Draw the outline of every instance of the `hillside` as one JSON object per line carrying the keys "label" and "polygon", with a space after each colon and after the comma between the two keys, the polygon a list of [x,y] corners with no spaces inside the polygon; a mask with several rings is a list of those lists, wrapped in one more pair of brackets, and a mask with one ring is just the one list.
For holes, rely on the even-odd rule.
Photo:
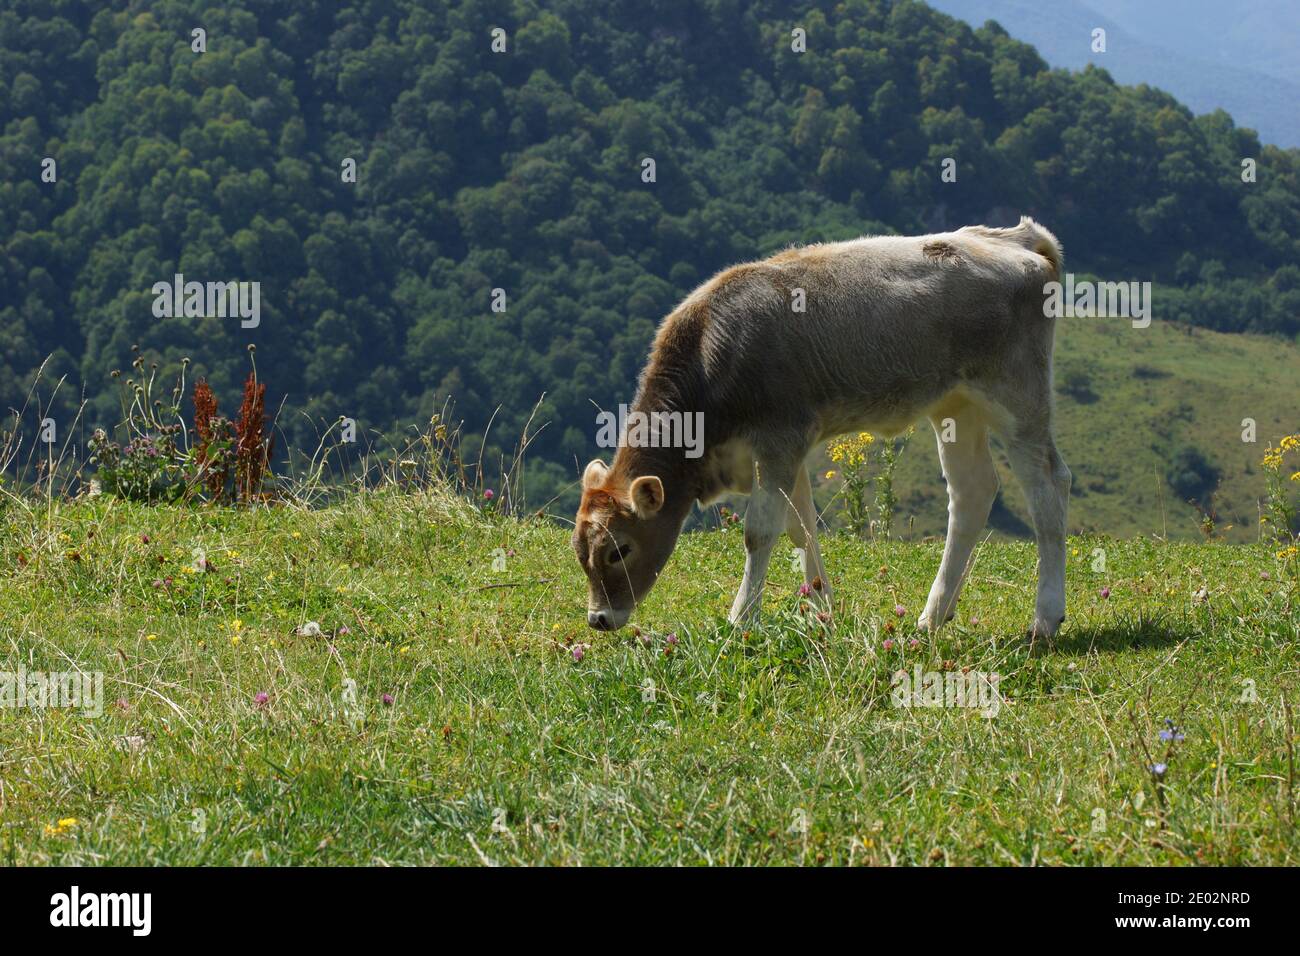
{"label": "hillside", "polygon": [[[1052,66],[1083,70],[1090,63],[1107,70],[1119,82],[1133,85],[1144,83],[1168,91],[1198,114],[1225,109],[1239,124],[1256,130],[1264,142],[1292,148],[1300,146],[1300,115],[1294,105],[1300,101],[1300,36],[1294,5],[1288,0],[1252,0],[1250,4],[1226,5],[1216,0],[1060,0],[1047,4],[1023,0],[932,0],[933,7],[977,26],[994,19],[1018,39],[1032,44]],[[1103,55],[1091,51],[1091,35],[1094,28],[1106,29],[1107,49]]]}
{"label": "hillside", "polygon": [[[1260,501],[1266,494],[1260,462],[1266,445],[1300,429],[1300,348],[1265,337],[1223,334],[1157,321],[1145,329],[1135,329],[1124,319],[1061,319],[1057,325],[1056,357],[1058,444],[1074,475],[1070,506],[1070,529],[1122,536],[1157,535],[1188,539],[1200,536],[1202,510],[1181,500],[1165,479],[1172,450],[1188,446],[1198,449],[1222,474],[1212,504],[1219,520],[1218,534],[1238,542],[1257,540]],[[941,534],[945,528],[947,500],[931,427],[922,421],[902,457],[896,483],[901,502],[896,529],[907,535],[909,518],[913,520],[912,535]],[[995,454],[1003,487],[993,521],[998,531],[1015,535],[1031,534],[1022,495],[1002,457]],[[833,517],[840,506],[830,501],[840,485],[822,478],[818,499]],[[1242,420],[1255,419],[1257,443],[1242,442]],[[815,471],[820,476],[833,466],[824,461]],[[1293,489],[1292,498],[1300,501],[1300,488]]]}
{"label": "hillside", "polygon": [[[1033,214],[1063,238],[1071,268],[1116,280],[1161,282],[1170,322],[1292,339],[1300,332],[1300,152],[1265,145],[1222,113],[1200,117],[1160,90],[1118,86],[1105,70],[1052,71],[1036,52],[995,27],[975,29],[910,0],[800,3],[645,3],[389,0],[150,3],[16,0],[0,12],[0,407],[20,409],[41,363],[53,356],[17,429],[30,447],[43,416],[52,418],[80,449],[95,426],[112,427],[122,416],[111,372],[128,368],[137,344],[146,363],[175,370],[186,356],[221,396],[236,396],[252,344],[280,427],[279,454],[310,454],[324,425],[347,415],[366,436],[402,434],[454,400],[470,460],[496,461],[511,450],[540,396],[531,484],[539,502],[564,489],[595,451],[593,403],[607,408],[630,395],[656,323],[696,284],[718,268],[796,243],[876,232],[913,232]],[[156,317],[154,286],[179,274],[194,282],[259,282],[258,320]],[[1256,161],[1256,180],[1242,181],[1242,159]],[[941,178],[943,160],[955,160],[956,182]],[[795,28],[805,31],[806,51],[792,49]],[[1128,526],[1154,527],[1152,510]]]}
{"label": "hillside", "polygon": [[[585,628],[582,577],[562,529],[484,515],[439,490],[352,496],[327,510],[141,507],[103,498],[29,509],[5,497],[0,508],[0,673],[102,673],[99,715],[60,708],[6,707],[0,727],[6,862],[13,864],[713,864],[1280,865],[1300,862],[1290,779],[1296,736],[1280,700],[1298,692],[1297,563],[1258,546],[1184,545],[1071,538],[1073,552],[1110,551],[1105,575],[1075,558],[1068,569],[1069,618],[1055,648],[1030,651],[1019,641],[1032,609],[1033,548],[1020,542],[981,544],[956,622],[937,639],[916,636],[911,626],[939,559],[938,544],[876,544],[830,535],[824,549],[840,602],[831,625],[803,612],[787,560],[773,561],[765,623],[742,633],[724,620],[744,560],[740,529],[687,535],[637,619],[639,633],[598,634]],[[997,675],[989,706],[898,707],[895,673]],[[1160,741],[1171,721],[1180,740]]]}

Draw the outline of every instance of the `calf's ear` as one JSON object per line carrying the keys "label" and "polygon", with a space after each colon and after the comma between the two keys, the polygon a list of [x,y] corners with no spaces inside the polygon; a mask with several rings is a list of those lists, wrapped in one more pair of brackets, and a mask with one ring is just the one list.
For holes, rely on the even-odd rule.
{"label": "calf's ear", "polygon": [[643,476],[635,479],[630,486],[630,496],[634,513],[639,517],[646,518],[652,516],[659,511],[664,502],[664,489],[661,480],[656,476]]}
{"label": "calf's ear", "polygon": [[608,472],[606,465],[598,459],[590,461],[584,471],[582,479],[582,485],[584,489],[596,486],[603,482]]}

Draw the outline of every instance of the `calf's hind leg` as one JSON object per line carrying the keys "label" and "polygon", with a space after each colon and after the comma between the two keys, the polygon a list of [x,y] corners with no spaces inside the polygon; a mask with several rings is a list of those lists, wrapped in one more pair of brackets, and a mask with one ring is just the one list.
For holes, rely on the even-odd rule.
{"label": "calf's hind leg", "polygon": [[1038,553],[1038,578],[1035,617],[1030,636],[1052,639],[1065,617],[1066,532],[1068,497],[1072,479],[1070,471],[1057,451],[1048,424],[1018,430],[1008,441],[1008,456],[1013,470],[1025,493],[1034,528]]}

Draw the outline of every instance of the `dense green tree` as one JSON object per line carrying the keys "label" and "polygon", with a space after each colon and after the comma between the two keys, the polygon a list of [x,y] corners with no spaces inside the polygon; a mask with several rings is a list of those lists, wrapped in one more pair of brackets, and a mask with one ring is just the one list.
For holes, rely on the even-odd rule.
{"label": "dense green tree", "polygon": [[[425,421],[451,398],[475,449],[494,414],[484,460],[500,459],[543,394],[530,490],[542,500],[573,480],[592,448],[594,402],[608,409],[629,398],[656,324],[691,287],[727,264],[801,242],[887,231],[913,232],[1032,213],[1062,236],[1073,270],[1160,284],[1156,317],[1225,330],[1300,334],[1300,151],[1269,148],[1221,112],[1197,117],[1161,91],[1117,86],[1105,71],[1059,72],[992,22],[977,30],[910,0],[764,1],[588,0],[236,0],[216,6],[194,0],[159,0],[144,10],[123,0],[11,0],[0,18],[0,403],[20,409],[48,357],[34,400],[69,421],[85,388],[88,426],[112,424],[119,412],[109,372],[129,366],[133,344],[166,368],[186,356],[233,403],[252,343],[285,439],[278,447],[308,446],[342,413],[371,434]],[[180,271],[191,281],[260,281],[262,323],[246,330],[236,320],[155,318],[151,287]],[[57,160],[58,182],[41,181],[44,158]],[[207,30],[207,53],[191,50],[194,28]],[[956,160],[957,182],[940,180],[943,159]],[[806,31],[807,52],[791,50],[794,28]],[[492,52],[492,30],[505,30],[506,53]],[[507,311],[492,311],[493,289],[504,290]],[[644,160],[654,159],[655,181],[643,181]]]}

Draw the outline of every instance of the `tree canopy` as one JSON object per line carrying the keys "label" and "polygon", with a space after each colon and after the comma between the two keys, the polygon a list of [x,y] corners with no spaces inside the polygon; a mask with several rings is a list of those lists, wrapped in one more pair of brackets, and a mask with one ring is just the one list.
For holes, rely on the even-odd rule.
{"label": "tree canopy", "polygon": [[[165,368],[187,355],[218,391],[236,395],[253,342],[261,375],[289,446],[314,441],[318,423],[347,415],[369,431],[426,421],[451,396],[469,434],[479,436],[499,407],[487,450],[511,446],[542,393],[538,420],[550,423],[530,449],[542,489],[560,487],[595,450],[593,401],[607,408],[629,398],[656,324],[690,288],[721,267],[796,243],[879,232],[923,232],[1032,214],[1063,239],[1070,270],[1160,284],[1155,317],[1228,331],[1300,334],[1300,151],[1268,147],[1222,112],[1197,116],[1156,88],[1117,86],[1104,70],[1057,71],[991,21],[978,31],[910,0],[799,3],[653,0],[229,0],[158,0],[145,11],[122,0],[13,0],[0,15],[0,402],[18,408],[47,355],[46,381],[68,376],[52,413],[70,418],[84,388],[87,428],[120,415],[108,375],[129,365],[132,345]],[[152,286],[179,273],[193,281],[260,281],[262,322],[154,317]],[[56,161],[57,180],[43,181],[44,159]],[[941,177],[943,160],[955,160],[956,182]],[[792,49],[796,27],[806,34],[806,53]],[[193,30],[205,30],[206,52],[195,52]]]}

